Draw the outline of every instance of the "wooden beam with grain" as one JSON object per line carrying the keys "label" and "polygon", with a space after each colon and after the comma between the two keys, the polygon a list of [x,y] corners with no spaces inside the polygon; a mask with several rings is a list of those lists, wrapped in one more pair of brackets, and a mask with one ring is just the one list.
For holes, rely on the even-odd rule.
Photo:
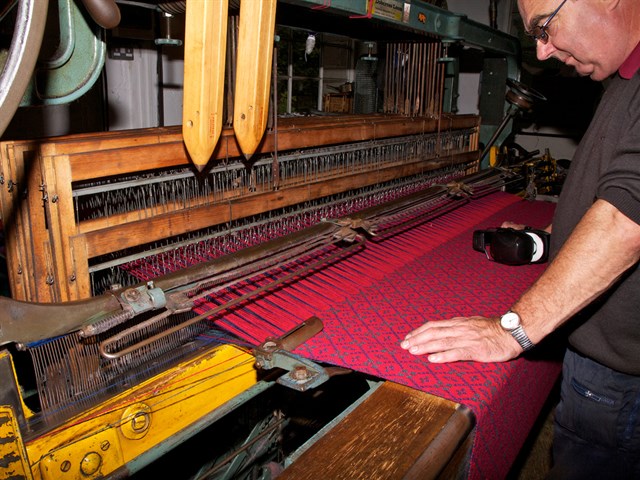
{"label": "wooden beam with grain", "polygon": [[277,0],[243,1],[240,6],[240,11],[234,109],[234,122],[233,126],[237,141],[246,159],[250,158],[256,150],[264,134],[268,118],[273,50],[276,8]]}
{"label": "wooden beam with grain", "polygon": [[183,118],[182,133],[187,150],[195,167],[201,172],[210,160],[221,133],[223,120],[224,81],[228,11],[228,0],[189,0],[186,10],[185,32],[184,77]]}

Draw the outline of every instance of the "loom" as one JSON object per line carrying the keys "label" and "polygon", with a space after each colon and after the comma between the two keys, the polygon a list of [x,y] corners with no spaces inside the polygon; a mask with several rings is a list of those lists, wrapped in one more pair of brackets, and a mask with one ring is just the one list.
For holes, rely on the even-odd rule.
{"label": "loom", "polygon": [[[505,134],[504,101],[492,102],[509,77],[517,77],[516,40],[427,3],[368,2],[263,1],[259,12],[230,11],[229,18],[195,1],[185,42],[185,101],[182,126],[75,135],[48,139],[2,142],[0,162],[0,206],[4,226],[12,299],[0,298],[3,437],[12,439],[0,451],[7,465],[0,478],[117,478],[135,474],[208,426],[218,422],[277,383],[305,393],[349,371],[368,369],[341,365],[308,350],[327,325],[319,312],[392,275],[394,265],[409,264],[429,235],[421,230],[439,220],[443,238],[470,226],[478,214],[455,214],[477,203],[487,212],[511,205],[500,197],[492,204],[492,193],[521,178],[510,169],[488,169],[481,161],[481,141]],[[372,406],[397,405],[386,412],[391,419],[431,409],[438,413],[421,419],[416,444],[388,455],[402,458],[394,474],[377,473],[377,478],[426,478],[462,472],[473,440],[474,414],[464,405],[412,388],[369,377],[369,389],[333,421],[339,426],[318,432],[304,447],[276,465],[268,452],[286,422],[276,417],[257,427],[243,447],[230,445],[226,458],[203,467],[194,478],[247,478],[269,465],[287,478],[304,478],[298,467],[314,472],[311,461],[294,461],[336,436],[354,434],[354,414],[364,428]],[[375,111],[356,114],[280,118],[268,112],[275,5],[284,18],[314,19],[340,26],[357,24],[357,31],[378,43],[378,62],[386,62],[382,106]],[[486,51],[486,70],[499,73],[484,88],[483,124],[477,115],[455,115],[455,61],[450,50],[461,43]],[[212,57],[211,78],[194,75]],[[232,89],[220,71],[243,79]],[[214,50],[211,38],[228,40]],[[366,463],[363,470],[370,473],[379,468]],[[204,53],[195,46],[206,39]],[[363,61],[372,62],[370,47]],[[256,448],[265,438],[269,447]]]}

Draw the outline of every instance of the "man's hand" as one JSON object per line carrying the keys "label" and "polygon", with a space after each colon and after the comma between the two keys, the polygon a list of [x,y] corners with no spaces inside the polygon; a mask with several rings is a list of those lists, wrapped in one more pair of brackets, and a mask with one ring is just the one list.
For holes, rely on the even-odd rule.
{"label": "man's hand", "polygon": [[[524,224],[517,223],[510,221],[504,221],[501,225],[502,228],[511,228],[515,230],[523,230],[528,227]],[[552,224],[550,224],[544,228],[542,228],[542,230],[547,232],[548,233],[552,233]]]}
{"label": "man's hand", "polygon": [[522,353],[522,348],[512,336],[501,328],[498,318],[475,317],[456,317],[451,319],[428,322],[408,334],[402,342],[400,346],[415,355],[428,354],[428,361],[435,363],[443,363],[459,361],[498,362],[510,360]]}

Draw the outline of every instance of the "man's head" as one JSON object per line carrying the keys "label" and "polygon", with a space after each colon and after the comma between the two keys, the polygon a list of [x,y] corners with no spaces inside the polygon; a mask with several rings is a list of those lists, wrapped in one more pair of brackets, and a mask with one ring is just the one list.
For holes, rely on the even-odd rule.
{"label": "man's head", "polygon": [[[542,38],[537,40],[537,54],[539,59],[544,60],[553,57],[575,68],[579,75],[588,76],[595,80],[602,80],[615,73],[640,41],[640,0],[568,0],[564,2],[560,0],[517,0],[526,31],[533,33],[543,33]],[[536,26],[543,26],[557,9],[557,13],[548,22],[542,32]]]}

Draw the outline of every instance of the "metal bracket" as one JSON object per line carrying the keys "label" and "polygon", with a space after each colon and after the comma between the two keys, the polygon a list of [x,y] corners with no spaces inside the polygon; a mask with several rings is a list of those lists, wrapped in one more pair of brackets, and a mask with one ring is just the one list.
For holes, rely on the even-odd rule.
{"label": "metal bracket", "polygon": [[270,353],[267,361],[264,356],[256,360],[256,365],[265,369],[280,368],[288,371],[278,378],[276,382],[284,386],[300,391],[305,391],[317,387],[329,379],[329,374],[319,365],[310,360],[301,357],[285,350],[277,350]]}
{"label": "metal bracket", "polygon": [[145,312],[162,308],[166,305],[166,299],[164,293],[161,289],[154,286],[153,282],[149,282],[145,285],[142,285],[137,287],[127,288],[120,294],[119,298],[125,309],[131,308],[136,315]]}
{"label": "metal bracket", "polygon": [[337,225],[341,228],[334,233],[333,237],[336,239],[352,243],[356,241],[362,241],[362,236],[357,231],[363,231],[372,236],[376,236],[376,225],[371,221],[360,218],[345,217],[339,219],[323,220],[323,221]]}
{"label": "metal bracket", "polygon": [[254,354],[256,358],[256,367],[267,370],[278,368],[288,370],[285,374],[278,378],[277,383],[299,391],[304,391],[318,386],[328,380],[329,375],[325,369],[310,360],[302,358],[289,352],[322,330],[323,326],[321,321],[316,317],[312,317],[279,338],[269,338],[259,346],[254,349]]}

